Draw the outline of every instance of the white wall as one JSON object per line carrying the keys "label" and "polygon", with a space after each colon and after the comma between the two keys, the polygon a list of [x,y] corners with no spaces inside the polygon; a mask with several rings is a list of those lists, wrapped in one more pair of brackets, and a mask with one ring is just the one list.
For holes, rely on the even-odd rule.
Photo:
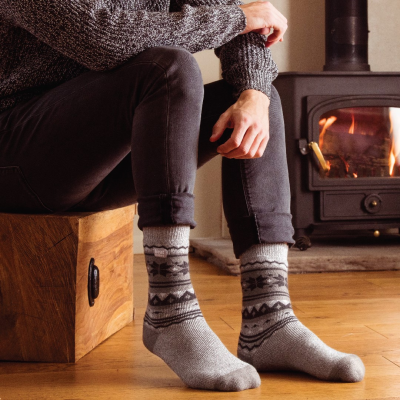
{"label": "white wall", "polygon": [[[322,71],[325,60],[324,6],[325,0],[272,0],[273,5],[288,18],[289,26],[283,42],[272,47],[271,51],[280,71]],[[369,61],[372,71],[400,71],[400,0],[369,0]],[[197,175],[195,191],[196,204],[195,209],[195,219],[198,225],[191,233],[191,237],[216,237],[228,235],[226,224],[222,211],[221,179],[220,168],[222,158],[218,156],[200,169]],[[211,51],[204,51],[195,55],[202,71],[204,84],[220,79],[219,61]],[[135,226],[135,253],[142,253],[142,236],[140,230]],[[249,0],[243,0],[249,4]]]}

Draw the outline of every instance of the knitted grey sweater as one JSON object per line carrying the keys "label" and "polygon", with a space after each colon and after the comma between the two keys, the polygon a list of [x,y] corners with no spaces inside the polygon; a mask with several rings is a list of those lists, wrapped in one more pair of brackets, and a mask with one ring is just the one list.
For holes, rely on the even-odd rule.
{"label": "knitted grey sweater", "polygon": [[0,112],[44,92],[89,70],[99,71],[112,69],[146,49],[157,46],[177,45],[193,53],[206,49],[214,49],[221,61],[223,78],[236,88],[236,97],[244,90],[251,88],[259,90],[270,96],[270,86],[277,73],[276,66],[271,57],[270,50],[264,46],[265,38],[255,33],[239,35],[246,27],[245,13],[237,6],[243,2],[235,0],[0,0]]}

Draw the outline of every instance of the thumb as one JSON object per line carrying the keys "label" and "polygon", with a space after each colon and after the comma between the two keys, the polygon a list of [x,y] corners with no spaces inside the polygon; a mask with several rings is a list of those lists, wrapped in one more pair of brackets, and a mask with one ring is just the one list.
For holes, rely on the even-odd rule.
{"label": "thumb", "polygon": [[222,135],[226,128],[228,128],[230,125],[229,121],[230,117],[227,113],[223,113],[213,127],[212,134],[209,140],[213,142],[217,141]]}

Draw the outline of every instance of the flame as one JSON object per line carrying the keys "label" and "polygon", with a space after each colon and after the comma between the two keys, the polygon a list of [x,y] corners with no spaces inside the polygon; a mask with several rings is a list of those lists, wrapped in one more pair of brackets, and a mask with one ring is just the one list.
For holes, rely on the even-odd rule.
{"label": "flame", "polygon": [[353,174],[354,178],[357,178],[358,176],[358,174],[354,172]]}
{"label": "flame", "polygon": [[329,172],[330,168],[331,170],[331,165],[330,161],[327,161],[326,164]]}
{"label": "flame", "polygon": [[393,176],[395,163],[396,158],[395,156],[393,146],[392,149],[390,153],[389,160],[389,172],[390,176]]}
{"label": "flame", "polygon": [[352,123],[349,129],[349,134],[354,134],[354,130],[355,124],[354,114],[352,114]]}
{"label": "flame", "polygon": [[396,159],[400,153],[400,148],[396,149],[395,141],[393,135],[393,118],[392,111],[389,112],[390,128],[390,135],[392,139],[392,143],[388,161],[389,168],[389,172],[390,176],[394,176],[394,168],[396,164]]}
{"label": "flame", "polygon": [[322,149],[324,136],[326,132],[326,131],[337,119],[337,117],[333,116],[332,116],[327,119],[325,119],[325,118],[319,121],[319,125],[321,126],[324,125],[320,134],[319,139],[319,145],[320,149]]}
{"label": "flame", "polygon": [[347,174],[349,171],[349,164],[344,158],[340,156],[340,157],[343,162],[345,166]]}

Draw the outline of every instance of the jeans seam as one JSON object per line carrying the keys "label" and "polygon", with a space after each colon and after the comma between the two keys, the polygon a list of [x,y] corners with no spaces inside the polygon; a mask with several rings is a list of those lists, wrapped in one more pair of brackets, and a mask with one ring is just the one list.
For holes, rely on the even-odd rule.
{"label": "jeans seam", "polygon": [[[170,121],[169,117],[170,113],[170,89],[168,77],[166,70],[161,66],[159,64],[159,67],[164,71],[165,81],[166,79],[167,95],[167,105],[166,126],[165,147],[166,172],[167,190],[169,192],[171,192],[170,188],[169,169],[170,169],[168,159],[169,149],[168,142],[170,135]],[[172,196],[171,198],[171,214],[172,212]],[[172,221],[172,217],[171,215],[171,219]]]}
{"label": "jeans seam", "polygon": [[55,212],[54,211],[45,205],[40,198],[36,192],[29,183],[25,175],[20,166],[9,166],[3,168],[16,168],[23,183],[28,190],[29,194],[35,199],[39,202],[42,207],[51,213]]}
{"label": "jeans seam", "polygon": [[239,160],[240,169],[242,185],[248,213],[250,216],[252,212],[252,205],[251,200],[249,194],[247,182],[246,177],[246,171],[245,160]]}
{"label": "jeans seam", "polygon": [[[156,65],[163,71],[166,83],[167,93],[167,105],[166,110],[167,108],[166,119],[166,133],[164,141],[164,146],[165,152],[164,154],[166,170],[166,185],[167,185],[166,189],[167,193],[170,193],[169,165],[168,158],[168,140],[170,136],[170,122],[169,118],[170,112],[170,89],[167,71],[161,65],[156,62],[146,62]],[[172,197],[173,196],[169,195],[170,209],[170,221],[175,222],[173,215],[173,204]]]}
{"label": "jeans seam", "polygon": [[44,204],[36,192],[31,186],[26,178],[24,173],[21,168],[22,167],[18,167],[20,171],[22,177],[26,185],[39,202],[45,209],[51,212],[53,212],[55,211],[51,209]]}
{"label": "jeans seam", "polygon": [[256,227],[258,241],[260,242],[260,235],[257,217],[253,212],[253,207],[252,205],[250,192],[247,184],[246,173],[246,164],[247,160],[239,160],[240,164],[241,181],[242,183],[243,191],[246,203],[248,213],[250,216],[254,216],[254,219]]}

